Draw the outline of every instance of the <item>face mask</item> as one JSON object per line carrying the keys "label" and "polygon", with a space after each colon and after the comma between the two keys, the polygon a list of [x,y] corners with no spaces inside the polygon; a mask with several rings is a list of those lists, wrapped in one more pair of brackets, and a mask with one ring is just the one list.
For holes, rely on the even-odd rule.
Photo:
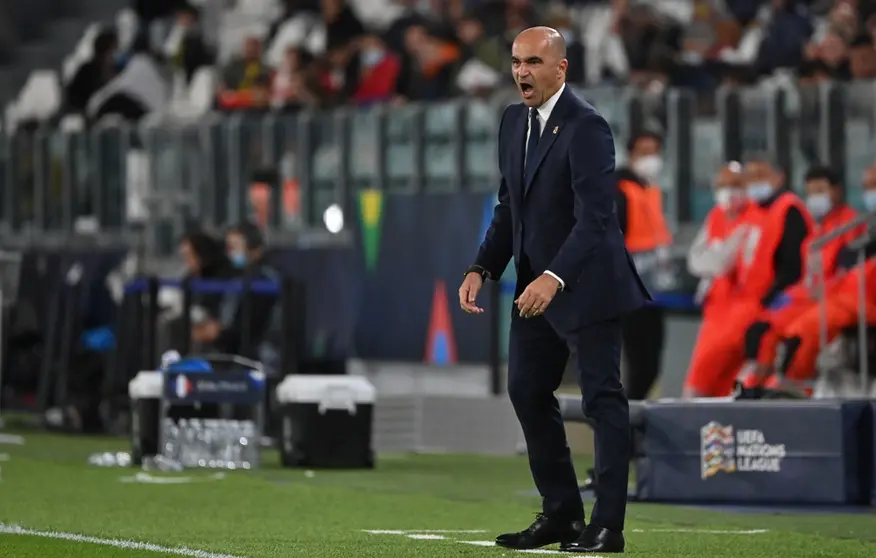
{"label": "face mask", "polygon": [[821,219],[831,210],[832,206],[830,198],[828,194],[814,194],[807,197],[806,204],[815,219]]}
{"label": "face mask", "polygon": [[876,190],[867,190],[863,192],[863,199],[864,205],[867,211],[870,212],[876,211]]}
{"label": "face mask", "polygon": [[720,188],[715,191],[714,196],[716,206],[720,207],[724,209],[729,209],[733,198],[733,192],[728,188]]}
{"label": "face mask", "polygon": [[237,268],[244,268],[247,262],[246,259],[246,254],[242,252],[235,252],[231,254],[230,253],[229,258],[233,266]]}
{"label": "face mask", "polygon": [[361,54],[361,58],[362,64],[366,67],[370,68],[375,66],[381,62],[384,56],[384,52],[379,49],[366,49]]}
{"label": "face mask", "polygon": [[771,184],[767,182],[756,182],[748,185],[746,189],[749,198],[757,202],[761,202],[766,200],[773,194],[773,188]]}
{"label": "face mask", "polygon": [[633,164],[633,171],[642,178],[651,183],[655,182],[659,177],[663,167],[663,162],[661,157],[657,155],[647,155],[636,160]]}

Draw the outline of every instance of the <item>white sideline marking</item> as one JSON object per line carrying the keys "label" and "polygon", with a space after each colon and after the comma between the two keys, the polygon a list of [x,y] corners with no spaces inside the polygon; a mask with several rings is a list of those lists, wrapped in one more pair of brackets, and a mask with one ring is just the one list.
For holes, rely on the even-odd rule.
{"label": "white sideline marking", "polygon": [[[517,550],[516,552],[532,554],[543,554],[551,555],[566,554],[559,551],[540,549],[528,549],[524,550]],[[592,556],[588,558],[593,558]],[[583,558],[587,558],[586,556]]]}
{"label": "white sideline marking", "polygon": [[377,534],[400,535],[424,533],[460,534],[476,534],[485,533],[485,530],[457,530],[435,529],[410,529],[408,530],[364,530],[362,531],[371,534]]}
{"label": "white sideline marking", "polygon": [[443,540],[446,538],[442,535],[428,534],[407,534],[407,538],[422,540]]}
{"label": "white sideline marking", "polygon": [[0,434],[0,444],[19,445],[24,445],[25,441],[23,437],[19,435],[4,434]]}
{"label": "white sideline marking", "polygon": [[422,530],[409,530],[405,532],[414,533],[434,533],[457,534],[473,534],[486,533],[486,530],[453,530],[431,529],[424,529]]}
{"label": "white sideline marking", "polygon": [[221,480],[227,477],[224,472],[218,472],[208,476],[196,477],[192,477],[184,476],[180,477],[164,476],[154,476],[144,472],[138,472],[136,475],[123,477],[119,478],[119,482],[126,483],[156,484],[163,485],[172,485]]}
{"label": "white sideline marking", "polygon": [[459,543],[467,544],[484,547],[491,547],[496,546],[494,541],[468,541],[460,540]]}
{"label": "white sideline marking", "polygon": [[681,528],[679,529],[633,529],[632,531],[636,533],[679,533],[702,534],[735,535],[748,535],[769,533],[769,530],[763,529],[739,530],[721,530],[699,529],[685,529]]}
{"label": "white sideline marking", "polygon": [[110,539],[53,531],[43,531],[27,529],[17,526],[0,523],[0,534],[35,536],[52,539],[109,546],[129,550],[137,550],[197,558],[243,558],[237,556],[190,549],[183,547],[167,547],[155,544],[128,540]]}

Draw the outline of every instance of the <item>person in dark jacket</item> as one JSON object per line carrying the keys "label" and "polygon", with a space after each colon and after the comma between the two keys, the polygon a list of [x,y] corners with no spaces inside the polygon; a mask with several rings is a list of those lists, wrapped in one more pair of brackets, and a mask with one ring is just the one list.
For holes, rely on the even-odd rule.
{"label": "person in dark jacket", "polygon": [[[226,239],[226,247],[229,260],[247,279],[259,287],[272,282],[277,288],[272,292],[257,287],[251,294],[236,291],[227,293],[223,299],[221,317],[204,321],[193,327],[193,340],[202,343],[210,343],[223,353],[240,355],[262,361],[262,344],[268,332],[274,325],[280,282],[280,274],[265,261],[265,243],[259,228],[253,223],[245,222],[229,230]],[[248,295],[250,302],[249,308],[245,308],[243,303]]]}
{"label": "person in dark jacket", "polygon": [[[223,242],[219,239],[202,230],[195,230],[186,234],[180,241],[179,250],[186,267],[186,278],[214,279],[216,280],[231,279],[240,275],[226,255]],[[222,293],[205,293],[194,292],[193,297],[193,304],[204,309],[208,316],[219,317],[223,298]]]}

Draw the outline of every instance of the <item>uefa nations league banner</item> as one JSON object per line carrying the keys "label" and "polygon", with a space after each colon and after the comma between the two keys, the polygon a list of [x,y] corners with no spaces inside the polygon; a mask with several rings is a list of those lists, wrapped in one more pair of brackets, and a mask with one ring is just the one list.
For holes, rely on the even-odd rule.
{"label": "uefa nations league banner", "polygon": [[865,401],[825,401],[682,402],[647,405],[644,412],[645,428],[644,457],[637,461],[637,493],[641,500],[701,503],[714,502],[748,504],[865,504],[870,501],[874,478],[873,455],[873,403]]}

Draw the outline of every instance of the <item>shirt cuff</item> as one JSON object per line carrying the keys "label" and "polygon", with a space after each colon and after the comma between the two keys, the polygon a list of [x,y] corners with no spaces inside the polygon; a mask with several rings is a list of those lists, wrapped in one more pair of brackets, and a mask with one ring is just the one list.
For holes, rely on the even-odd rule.
{"label": "shirt cuff", "polygon": [[564,282],[559,276],[552,272],[548,270],[547,270],[543,273],[552,277],[558,281],[560,285],[560,290],[564,290],[565,288],[565,284]]}

